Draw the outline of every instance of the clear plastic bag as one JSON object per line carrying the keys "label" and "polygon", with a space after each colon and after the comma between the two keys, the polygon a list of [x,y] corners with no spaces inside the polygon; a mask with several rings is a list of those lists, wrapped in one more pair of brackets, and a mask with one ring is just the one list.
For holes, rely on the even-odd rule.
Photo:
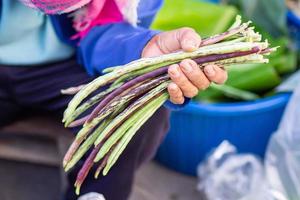
{"label": "clear plastic bag", "polygon": [[298,84],[299,86],[300,78],[300,70],[299,70],[295,72],[290,76],[287,78],[289,79],[287,79],[276,88],[275,87],[276,92],[290,92],[294,91],[297,87]]}
{"label": "clear plastic bag", "polygon": [[95,192],[92,192],[85,194],[78,198],[78,200],[105,200],[104,196],[101,194]]}
{"label": "clear plastic bag", "polygon": [[236,148],[227,141],[224,141],[209,157],[207,160],[198,167],[198,175],[200,179],[198,189],[206,194],[208,200],[214,200],[269,200],[273,200],[267,192],[267,187],[264,181],[264,169],[260,159],[250,154],[237,154]]}
{"label": "clear plastic bag", "polygon": [[205,193],[209,200],[296,200],[300,200],[300,84],[295,89],[284,115],[278,130],[271,138],[267,150],[264,165],[260,159],[253,155],[247,154],[237,154],[235,147],[225,140],[208,158],[205,162],[200,164],[198,168],[198,174],[200,181],[198,189]]}
{"label": "clear plastic bag", "polygon": [[278,199],[299,200],[300,198],[300,85],[298,85],[289,103],[282,120],[278,130],[273,136],[270,141],[266,155],[265,166],[266,175],[271,188],[273,192],[277,197]]}

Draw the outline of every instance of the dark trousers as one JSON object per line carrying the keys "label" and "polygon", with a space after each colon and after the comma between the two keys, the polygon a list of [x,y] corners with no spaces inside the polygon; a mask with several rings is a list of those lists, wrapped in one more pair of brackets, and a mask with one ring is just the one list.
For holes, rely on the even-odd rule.
{"label": "dark trousers", "polygon": [[[89,82],[92,78],[87,75],[83,67],[79,66],[74,59],[57,63],[40,66],[19,66],[17,67],[0,65],[0,126],[4,126],[5,124],[14,121],[19,114],[33,110],[47,112],[61,117],[64,110],[72,97],[60,94],[61,89],[79,85]],[[89,192],[96,192],[101,193],[105,196],[107,200],[127,200],[130,193],[136,169],[143,163],[153,157],[169,126],[168,119],[169,113],[165,108],[161,108],[155,114],[141,129],[133,139],[126,149],[123,154],[107,176],[94,180],[92,171],[83,185],[81,195]],[[66,193],[65,199],[70,200],[77,200],[73,186],[78,171],[82,162],[80,162],[68,175],[69,187]]]}

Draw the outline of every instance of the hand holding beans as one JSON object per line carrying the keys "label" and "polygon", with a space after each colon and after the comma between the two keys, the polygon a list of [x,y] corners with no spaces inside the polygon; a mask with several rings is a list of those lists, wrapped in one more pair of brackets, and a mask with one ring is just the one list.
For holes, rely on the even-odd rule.
{"label": "hand holding beans", "polygon": [[[192,98],[192,97],[196,96],[199,90],[204,90],[209,87],[210,83],[213,82],[219,84],[221,84],[225,82],[227,78],[227,73],[221,66],[213,65],[209,65],[205,66],[203,70],[200,69],[196,62],[190,59],[187,59],[178,64],[174,64],[169,67],[168,73],[172,81],[168,87],[168,91],[170,95],[170,99],[173,103],[178,104],[184,103],[184,97]],[[193,29],[189,28],[181,28],[179,29],[160,33],[151,39],[144,49],[142,56],[145,57],[159,56],[160,55],[175,52],[180,50],[189,51],[194,51],[200,46],[201,42],[201,38]]]}
{"label": "hand holding beans", "polygon": [[[169,98],[175,103],[183,103],[184,96],[192,97],[200,90],[206,88],[212,82],[223,83],[228,76],[221,66],[208,65],[213,62],[225,65],[234,64],[257,63],[268,63],[268,59],[263,56],[274,52],[277,48],[271,48],[267,41],[263,42],[260,34],[254,31],[254,27],[249,27],[250,22],[242,23],[241,17],[237,16],[236,20],[229,30],[220,34],[212,36],[201,41],[199,36],[192,30],[186,28],[159,34],[150,41],[144,49],[143,56],[153,58],[140,59],[125,65],[108,68],[104,71],[104,75],[98,77],[80,89],[69,103],[68,107],[65,111],[63,121],[67,127],[71,127],[74,122],[78,126],[85,124],[80,130],[65,157],[63,164],[66,171],[72,169],[85,155],[86,158],[78,174],[75,184],[77,194],[79,194],[80,188],[95,163],[99,163],[95,176],[101,175],[106,176],[118,160],[138,131]],[[199,48],[194,52],[180,52],[173,54],[163,54],[180,50],[192,51],[198,47],[200,43],[208,48]],[[95,104],[99,104],[85,117],[77,119],[83,113]],[[108,87],[97,94],[97,89],[106,85]],[[194,62],[191,58],[201,65],[201,71]],[[179,64],[169,66],[170,62]],[[168,87],[170,95],[166,91]]]}

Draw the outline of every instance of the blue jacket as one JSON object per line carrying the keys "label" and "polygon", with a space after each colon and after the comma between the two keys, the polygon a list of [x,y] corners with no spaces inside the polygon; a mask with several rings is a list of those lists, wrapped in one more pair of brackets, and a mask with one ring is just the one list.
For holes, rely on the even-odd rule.
{"label": "blue jacket", "polygon": [[[158,32],[148,29],[156,14],[160,7],[162,6],[163,0],[141,0],[138,11],[139,23],[137,27],[134,27],[129,24],[124,22],[116,23],[94,27],[82,41],[78,45],[78,41],[70,40],[71,36],[75,35],[76,33],[72,26],[72,20],[66,15],[55,15],[51,16],[52,23],[59,38],[64,42],[77,48],[77,55],[79,63],[85,67],[88,74],[93,75],[101,74],[102,70],[108,67],[125,64],[141,57],[141,53],[147,42]],[[167,106],[174,109],[182,106],[176,106],[168,102],[167,101]],[[0,0],[0,9],[1,11],[2,1]]]}
{"label": "blue jacket", "polygon": [[[138,11],[139,21],[138,27],[133,27],[127,23],[117,23],[95,27],[89,33],[80,43],[78,49],[77,54],[79,61],[86,69],[90,75],[100,74],[103,69],[108,67],[125,64],[141,57],[141,53],[147,42],[158,32],[148,29],[164,0],[141,0]],[[76,45],[76,41],[72,41],[68,38],[75,34],[69,19],[65,16],[52,16],[53,23],[58,35],[63,41],[72,45]],[[188,103],[188,98],[183,105],[175,105],[167,101],[164,105],[173,110],[179,109]]]}

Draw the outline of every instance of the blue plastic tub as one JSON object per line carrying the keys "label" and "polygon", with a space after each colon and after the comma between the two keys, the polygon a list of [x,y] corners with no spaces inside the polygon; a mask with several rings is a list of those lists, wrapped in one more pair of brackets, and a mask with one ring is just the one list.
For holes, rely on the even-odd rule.
{"label": "blue plastic tub", "polygon": [[269,139],[271,135],[277,128],[285,108],[290,97],[290,94],[280,94],[275,96],[252,102],[213,104],[206,104],[192,103],[186,106],[183,110],[171,113],[171,128],[166,138],[160,148],[156,157],[159,162],[168,167],[180,172],[191,175],[195,175],[197,165],[206,157],[208,153],[220,144],[224,140],[228,140],[236,146],[240,152],[249,152],[263,157]]}
{"label": "blue plastic tub", "polygon": [[289,33],[292,39],[293,39],[294,45],[293,45],[295,49],[300,50],[300,18],[291,11],[288,11],[287,16],[287,23],[289,31]]}

